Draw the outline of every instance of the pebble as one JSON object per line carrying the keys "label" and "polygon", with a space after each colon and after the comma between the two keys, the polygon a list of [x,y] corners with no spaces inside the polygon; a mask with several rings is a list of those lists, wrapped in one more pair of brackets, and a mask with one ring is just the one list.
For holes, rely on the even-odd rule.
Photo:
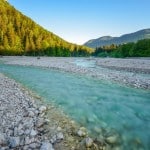
{"label": "pebble", "polygon": [[63,129],[61,127],[57,127],[57,131],[61,131]]}
{"label": "pebble", "polygon": [[39,109],[39,110],[41,114],[47,110],[47,107],[45,106],[41,106]]}
{"label": "pebble", "polygon": [[36,124],[36,125],[38,128],[42,127],[45,123],[44,119],[43,118],[39,118]]}
{"label": "pebble", "polygon": [[35,115],[33,111],[29,111],[28,114],[29,117],[34,117]]}
{"label": "pebble", "polygon": [[11,148],[15,148],[19,146],[20,144],[20,137],[10,137],[9,140],[9,147]]}
{"label": "pebble", "polygon": [[85,132],[81,131],[83,130],[78,130],[77,135],[78,133],[78,136],[82,137],[86,135]]}
{"label": "pebble", "polygon": [[52,144],[47,141],[46,142],[42,142],[42,144],[40,150],[54,150],[53,146],[52,145]]}
{"label": "pebble", "polygon": [[6,144],[7,142],[4,134],[2,133],[0,133],[0,146],[2,146]]}
{"label": "pebble", "polygon": [[93,144],[93,140],[92,139],[88,137],[88,138],[85,139],[85,143],[87,148],[90,148]]}
{"label": "pebble", "polygon": [[78,130],[77,135],[81,137],[87,136],[86,135],[86,129],[83,127],[82,127]]}
{"label": "pebble", "polygon": [[64,138],[64,136],[62,132],[58,132],[60,133],[57,133],[57,140],[63,140]]}
{"label": "pebble", "polygon": [[30,136],[33,137],[37,135],[38,133],[36,130],[32,129],[30,133]]}

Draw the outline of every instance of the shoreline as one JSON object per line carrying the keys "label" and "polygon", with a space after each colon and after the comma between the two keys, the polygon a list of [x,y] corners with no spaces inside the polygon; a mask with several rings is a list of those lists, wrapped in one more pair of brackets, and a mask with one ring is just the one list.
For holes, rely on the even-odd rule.
{"label": "shoreline", "polygon": [[[150,90],[150,59],[125,59],[105,58],[75,58],[51,57],[40,57],[40,59],[37,59],[37,57],[17,56],[5,56],[1,58],[0,57],[0,61],[4,62],[4,64],[14,65],[31,66],[46,68],[64,71],[67,72],[75,73],[83,75],[90,76],[90,77],[102,80],[109,80],[117,83],[136,88],[138,88]],[[83,64],[79,65],[76,63],[86,63],[90,66],[82,66]]]}
{"label": "shoreline", "polygon": [[[1,121],[0,128],[0,148],[4,150],[13,149],[21,149],[26,150],[30,149],[51,150],[73,150],[83,148],[81,149],[86,149],[86,143],[80,143],[88,138],[92,140],[92,144],[90,146],[92,150],[94,145],[93,140],[89,137],[85,128],[84,128],[84,132],[80,130],[84,127],[81,127],[77,124],[66,115],[63,112],[63,111],[49,103],[47,103],[40,97],[31,91],[27,89],[18,83],[14,80],[0,73],[0,87],[1,85],[0,94],[0,106],[1,104],[0,113],[0,123]],[[85,135],[81,136],[77,133],[80,131]]]}
{"label": "shoreline", "polygon": [[[94,150],[95,149],[100,150],[96,147],[103,147],[100,149],[106,149],[111,150],[113,145],[113,147],[121,148],[121,144],[116,141],[122,142],[118,139],[121,138],[118,134],[108,137],[99,140],[90,138],[85,128],[81,127],[68,117],[64,114],[62,110],[50,103],[48,103],[40,97],[33,92],[27,89],[18,83],[14,82],[16,81],[5,76],[0,73],[0,77],[2,80],[0,80],[1,90],[3,90],[2,95],[2,99],[0,96],[0,102],[3,102],[5,97],[5,91],[3,88],[13,93],[14,94],[7,94],[16,96],[17,91],[14,90],[18,90],[22,93],[21,96],[24,95],[24,98],[21,98],[22,103],[27,103],[27,109],[28,105],[33,107],[29,108],[29,112],[25,114],[25,117],[32,118],[37,121],[39,116],[43,119],[43,127],[39,130],[34,123],[34,128],[30,129],[30,134],[28,130],[27,141],[25,134],[26,130],[22,131],[23,135],[24,142],[28,141],[29,143],[20,146],[25,146],[24,150],[29,149],[34,149],[34,145],[37,146],[35,149],[41,149],[42,145],[45,144],[52,147],[52,149],[59,150],[59,149],[64,150],[70,150],[87,149],[87,144],[91,143],[88,145],[88,149]],[[53,62],[50,67],[45,65],[45,58],[41,58],[41,61],[37,61],[37,58],[34,58],[34,63],[31,65],[31,61],[29,64],[22,66],[30,66],[42,67],[40,66],[47,68],[61,70],[66,72],[70,72],[63,69],[67,66],[69,70],[71,66],[76,66],[72,69],[72,73],[80,73],[80,75],[87,75],[87,74],[91,68],[86,69],[82,67],[78,67],[73,63],[72,58],[65,61],[64,58],[57,58],[58,64],[54,65],[54,63],[56,58],[51,59]],[[18,128],[20,131],[20,125],[17,125],[16,130],[13,126],[13,131],[8,128],[9,135],[4,134],[0,129],[0,138],[3,137],[4,142],[3,144],[7,150],[10,145],[11,141],[16,141],[14,142],[22,141],[22,135],[18,135]],[[46,110],[42,113],[40,113],[40,106],[45,107],[46,104]],[[36,131],[37,133],[34,139],[32,137],[30,140],[31,134],[31,130],[34,135]],[[17,102],[17,109],[22,106]],[[115,143],[108,143],[115,139]],[[8,59],[8,63],[15,64],[9,60]],[[2,111],[6,112],[3,114],[8,114],[3,108]],[[25,121],[21,121],[23,126],[24,126]],[[35,64],[35,62],[42,63],[43,64]],[[109,70],[104,69],[104,73]],[[18,95],[17,99],[20,100],[19,95]],[[35,114],[36,119],[34,118],[33,113]],[[25,61],[26,60],[30,59],[25,57]],[[56,67],[61,64],[60,68]],[[53,65],[56,68],[52,68],[52,64]],[[91,73],[89,77],[93,77]],[[3,77],[5,81],[3,85]],[[7,120],[8,115],[6,115],[6,120]],[[84,60],[82,59],[76,58],[79,60]],[[28,100],[26,102],[26,95]],[[9,108],[3,107],[7,110]],[[21,62],[24,64],[24,60]],[[7,97],[6,100],[10,100]],[[107,141],[108,138],[111,141]],[[105,73],[110,73],[109,71]],[[19,109],[20,112],[23,111]],[[0,122],[5,122],[4,120]],[[24,118],[24,115],[21,116]],[[7,146],[6,143],[9,143]],[[61,63],[64,62],[66,63]],[[96,69],[98,68],[93,68]],[[4,98],[3,96],[4,93]],[[19,141],[18,139],[19,136]]]}

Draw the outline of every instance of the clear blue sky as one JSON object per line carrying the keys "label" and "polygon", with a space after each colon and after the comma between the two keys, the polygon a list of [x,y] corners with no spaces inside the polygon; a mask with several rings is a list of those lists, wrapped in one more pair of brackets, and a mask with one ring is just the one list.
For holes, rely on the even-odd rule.
{"label": "clear blue sky", "polygon": [[146,28],[150,28],[150,0],[8,0],[12,5],[23,13],[31,18],[39,24],[48,30],[58,35],[66,40],[70,42],[81,44],[85,42],[90,39],[96,38],[107,35],[115,36],[119,36],[123,34],[133,32],[142,29]]}

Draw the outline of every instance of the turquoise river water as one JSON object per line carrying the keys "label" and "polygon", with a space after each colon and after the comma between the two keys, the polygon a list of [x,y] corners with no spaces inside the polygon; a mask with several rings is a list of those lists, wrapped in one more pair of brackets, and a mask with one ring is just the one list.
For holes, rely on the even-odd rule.
{"label": "turquoise river water", "polygon": [[114,130],[118,132],[121,136],[122,146],[123,144],[124,149],[139,149],[150,150],[150,91],[132,88],[117,84],[106,81],[97,80],[92,78],[54,70],[42,68],[32,67],[15,66],[0,64],[0,72],[1,72],[14,79],[33,91],[37,93],[48,101],[52,102],[61,107],[64,111],[67,114],[81,125],[85,126],[89,132],[93,136],[99,136],[99,134],[105,134]]}

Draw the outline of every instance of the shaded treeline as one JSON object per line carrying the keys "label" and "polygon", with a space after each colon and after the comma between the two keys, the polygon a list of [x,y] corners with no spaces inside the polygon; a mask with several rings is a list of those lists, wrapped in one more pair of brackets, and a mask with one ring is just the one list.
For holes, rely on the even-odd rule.
{"label": "shaded treeline", "polygon": [[104,57],[116,57],[120,58],[129,57],[150,57],[150,39],[146,39],[142,40],[137,41],[139,42],[133,43],[128,43],[120,45],[115,45],[113,44],[109,46],[105,46],[97,48],[95,50],[92,54],[93,56]]}

